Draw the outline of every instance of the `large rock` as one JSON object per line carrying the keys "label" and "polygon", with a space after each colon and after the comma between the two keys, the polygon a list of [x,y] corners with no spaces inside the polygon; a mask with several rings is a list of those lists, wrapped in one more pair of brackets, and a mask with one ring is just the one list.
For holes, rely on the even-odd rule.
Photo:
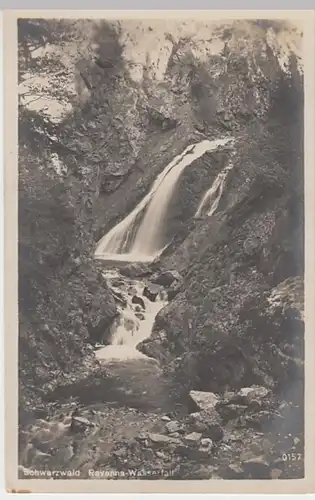
{"label": "large rock", "polygon": [[189,394],[192,399],[196,404],[200,410],[206,410],[214,408],[217,404],[219,400],[218,396],[217,396],[213,393],[209,392],[190,390]]}
{"label": "large rock", "polygon": [[152,281],[153,281],[153,283],[167,287],[171,286],[174,282],[179,282],[182,280],[182,276],[178,272],[174,270],[174,271],[169,270],[161,273],[156,276]]}
{"label": "large rock", "polygon": [[145,307],[145,304],[143,299],[137,295],[134,295],[132,298],[131,302],[134,304],[137,304],[141,306],[144,311]]}
{"label": "large rock", "polygon": [[186,444],[196,446],[200,443],[202,437],[202,433],[194,432],[193,432],[186,435],[185,435],[183,439]]}
{"label": "large rock", "polygon": [[150,301],[155,302],[155,301],[157,297],[163,289],[160,285],[157,285],[149,282],[145,287],[143,293],[143,295],[149,299]]}
{"label": "large rock", "polygon": [[120,270],[121,274],[130,278],[135,278],[140,277],[147,276],[151,274],[151,270],[148,264],[144,263],[131,263],[126,266]]}
{"label": "large rock", "polygon": [[180,444],[180,440],[177,439],[173,437],[155,433],[149,433],[148,436],[149,442],[151,442],[152,446],[155,447],[160,447],[176,445]]}
{"label": "large rock", "polygon": [[167,432],[171,434],[172,433],[182,432],[184,429],[184,428],[183,424],[178,421],[171,421],[167,423],[165,427],[166,427]]}
{"label": "large rock", "polygon": [[236,399],[237,399],[241,402],[248,404],[252,403],[254,401],[260,401],[265,398],[269,393],[270,395],[270,390],[264,387],[256,386],[252,386],[250,387],[245,387],[240,389],[236,395]]}
{"label": "large rock", "polygon": [[223,429],[221,425],[222,421],[218,412],[214,409],[210,410],[204,410],[200,412],[196,412],[189,415],[188,421],[189,427],[192,431],[201,433],[205,436],[210,438],[214,441],[220,441],[223,437]]}

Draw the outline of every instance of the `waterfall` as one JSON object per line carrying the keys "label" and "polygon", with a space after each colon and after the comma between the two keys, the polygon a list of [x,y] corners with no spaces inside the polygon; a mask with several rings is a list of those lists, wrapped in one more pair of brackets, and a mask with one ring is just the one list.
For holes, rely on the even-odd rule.
{"label": "waterfall", "polygon": [[193,145],[189,145],[184,151],[173,159],[157,177],[149,192],[134,209],[131,213],[109,231],[99,242],[95,253],[97,257],[110,260],[135,261],[151,261],[162,252],[165,246],[163,239],[164,221],[172,195],[181,174],[185,168],[207,151],[212,151],[230,141],[230,137],[211,141],[205,140]]}
{"label": "waterfall", "polygon": [[203,210],[206,205],[209,207],[207,214],[209,216],[213,215],[217,208],[221,198],[228,173],[233,167],[233,163],[229,161],[229,163],[217,176],[211,186],[206,192],[201,201],[196,212],[195,217],[201,216]]}

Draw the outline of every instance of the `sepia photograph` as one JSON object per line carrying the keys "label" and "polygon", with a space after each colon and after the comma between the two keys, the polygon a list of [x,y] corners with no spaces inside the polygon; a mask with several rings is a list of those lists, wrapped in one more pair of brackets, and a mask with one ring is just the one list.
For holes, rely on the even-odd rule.
{"label": "sepia photograph", "polygon": [[28,480],[104,481],[112,483],[138,480],[171,482],[214,480],[227,483],[232,480],[284,481],[305,479],[305,148],[304,22],[293,18],[243,17],[179,16],[106,16],[100,17],[48,16],[42,15],[16,17],[17,130],[18,329],[17,352],[18,375],[17,478],[27,485]]}

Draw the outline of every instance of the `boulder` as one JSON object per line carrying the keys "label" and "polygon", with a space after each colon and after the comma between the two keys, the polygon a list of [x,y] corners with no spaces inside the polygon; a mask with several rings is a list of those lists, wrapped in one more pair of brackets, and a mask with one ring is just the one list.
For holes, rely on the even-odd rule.
{"label": "boulder", "polygon": [[210,410],[204,410],[200,412],[193,413],[189,415],[188,423],[191,430],[195,432],[200,432],[204,434],[204,436],[211,438],[214,441],[220,441],[223,437],[224,433],[221,424],[222,421],[218,412],[214,409]]}
{"label": "boulder", "polygon": [[152,444],[152,446],[162,447],[164,446],[180,444],[180,442],[178,439],[168,436],[162,434],[152,433],[148,433],[148,438]]}
{"label": "boulder", "polygon": [[157,297],[163,289],[161,286],[151,283],[147,283],[147,284],[144,289],[143,294],[146,297],[152,302],[156,302],[155,301]]}
{"label": "boulder", "polygon": [[245,404],[249,404],[253,402],[254,401],[260,401],[266,397],[270,392],[270,390],[264,387],[257,386],[254,386],[250,387],[245,387],[239,390],[237,394],[235,399],[236,399]]}
{"label": "boulder", "polygon": [[186,444],[195,446],[198,445],[201,440],[202,436],[202,434],[197,432],[193,432],[186,435],[185,435],[183,439]]}
{"label": "boulder", "polygon": [[197,407],[201,410],[206,410],[210,409],[215,408],[219,400],[218,396],[211,392],[200,391],[196,391],[192,390],[189,394],[192,400],[196,403]]}
{"label": "boulder", "polygon": [[171,270],[160,273],[152,280],[155,284],[161,285],[167,287],[171,286],[174,282],[178,282],[182,280],[182,276],[175,270]]}
{"label": "boulder", "polygon": [[149,275],[151,272],[150,267],[145,263],[131,263],[121,269],[120,271],[122,275],[132,278],[135,278]]}
{"label": "boulder", "polygon": [[140,305],[143,310],[145,309],[145,304],[142,298],[137,295],[134,295],[132,298],[131,302],[134,304],[136,304]]}
{"label": "boulder", "polygon": [[[197,464],[188,463],[184,463],[175,467],[172,477],[173,479],[186,480],[208,480],[214,478],[214,468],[213,466]],[[198,450],[190,450],[192,454],[196,454]]]}

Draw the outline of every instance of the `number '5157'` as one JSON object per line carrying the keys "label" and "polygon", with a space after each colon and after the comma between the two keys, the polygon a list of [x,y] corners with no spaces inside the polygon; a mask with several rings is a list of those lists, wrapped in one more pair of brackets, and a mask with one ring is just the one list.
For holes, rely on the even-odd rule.
{"label": "number '5157'", "polygon": [[282,456],[282,460],[285,461],[297,461],[302,460],[302,454],[300,453],[283,453]]}

